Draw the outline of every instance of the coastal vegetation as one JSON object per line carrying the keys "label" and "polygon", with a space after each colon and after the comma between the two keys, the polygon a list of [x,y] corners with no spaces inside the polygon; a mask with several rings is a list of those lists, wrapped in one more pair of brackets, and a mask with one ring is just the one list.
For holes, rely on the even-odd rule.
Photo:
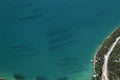
{"label": "coastal vegetation", "polygon": [[108,67],[109,75],[109,79],[112,80],[119,80],[120,78],[120,41],[119,41],[112,52],[109,58]]}
{"label": "coastal vegetation", "polygon": [[[95,62],[94,63],[96,63],[94,64],[94,71],[95,71],[95,75],[96,75],[95,80],[101,80],[101,76],[102,76],[102,67],[103,67],[103,63],[104,63],[104,56],[109,50],[111,46],[118,36],[120,36],[120,28],[118,28],[104,41],[103,42],[99,49],[97,52],[95,57]],[[110,69],[114,68],[114,66],[113,67],[111,66],[112,68],[110,68]],[[120,50],[120,47],[119,47]],[[112,79],[109,79],[112,80]],[[119,50],[117,49],[117,50]],[[116,48],[116,47],[115,47]],[[115,49],[114,49],[115,50]],[[111,64],[110,64],[111,65]],[[119,67],[120,67],[120,66]]]}

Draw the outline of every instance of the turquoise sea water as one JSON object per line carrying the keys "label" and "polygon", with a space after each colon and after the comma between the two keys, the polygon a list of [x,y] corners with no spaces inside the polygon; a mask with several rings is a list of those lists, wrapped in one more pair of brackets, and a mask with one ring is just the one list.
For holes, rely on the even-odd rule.
{"label": "turquoise sea water", "polygon": [[13,74],[19,74],[24,75],[30,80],[34,80],[35,76],[41,75],[46,77],[50,80],[59,80],[58,78],[67,76],[70,78],[67,80],[91,80],[93,72],[93,65],[88,61],[93,58],[95,52],[101,43],[116,27],[120,25],[120,1],[118,0],[82,0],[26,0],[1,0],[0,3],[0,76],[8,78],[8,80],[13,80]]}

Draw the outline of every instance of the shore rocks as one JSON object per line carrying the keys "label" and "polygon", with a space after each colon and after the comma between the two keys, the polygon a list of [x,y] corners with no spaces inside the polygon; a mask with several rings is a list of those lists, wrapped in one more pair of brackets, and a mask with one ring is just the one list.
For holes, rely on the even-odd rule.
{"label": "shore rocks", "polygon": [[15,74],[12,76],[16,79],[14,80],[25,80],[27,78],[23,75],[19,74]]}
{"label": "shore rocks", "polygon": [[36,80],[50,80],[44,76],[40,75],[36,77]]}
{"label": "shore rocks", "polygon": [[8,79],[2,78],[0,76],[0,80],[6,80]]}

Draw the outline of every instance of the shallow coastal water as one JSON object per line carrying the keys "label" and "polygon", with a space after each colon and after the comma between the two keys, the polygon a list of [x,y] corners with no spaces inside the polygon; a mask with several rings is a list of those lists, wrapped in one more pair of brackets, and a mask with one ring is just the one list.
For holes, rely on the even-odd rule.
{"label": "shallow coastal water", "polygon": [[13,74],[20,74],[24,75],[31,80],[37,76],[42,75],[49,78],[51,80],[56,80],[61,77],[68,76],[70,80],[90,80],[92,76],[93,72],[92,65],[88,60],[93,59],[94,54],[96,50],[99,46],[100,44],[105,38],[107,36],[111,33],[114,28],[120,24],[120,4],[119,6],[120,1],[106,0],[107,1],[102,0],[98,1],[94,0],[91,1],[87,0],[50,0],[52,1],[46,0],[20,0],[22,1],[16,0],[12,0],[10,1],[8,0],[0,1],[0,34],[0,55],[1,53],[0,60],[0,76],[2,76],[10,79],[7,80],[13,80]]}

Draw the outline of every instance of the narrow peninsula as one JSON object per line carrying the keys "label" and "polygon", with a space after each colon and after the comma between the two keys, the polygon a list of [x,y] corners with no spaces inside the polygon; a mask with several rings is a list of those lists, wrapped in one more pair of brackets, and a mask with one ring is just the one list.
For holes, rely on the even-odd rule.
{"label": "narrow peninsula", "polygon": [[101,44],[94,57],[94,71],[93,80],[120,80],[120,27],[116,28],[118,29],[114,29],[116,30],[112,32],[109,37],[106,38],[106,40],[104,40],[102,44]]}

